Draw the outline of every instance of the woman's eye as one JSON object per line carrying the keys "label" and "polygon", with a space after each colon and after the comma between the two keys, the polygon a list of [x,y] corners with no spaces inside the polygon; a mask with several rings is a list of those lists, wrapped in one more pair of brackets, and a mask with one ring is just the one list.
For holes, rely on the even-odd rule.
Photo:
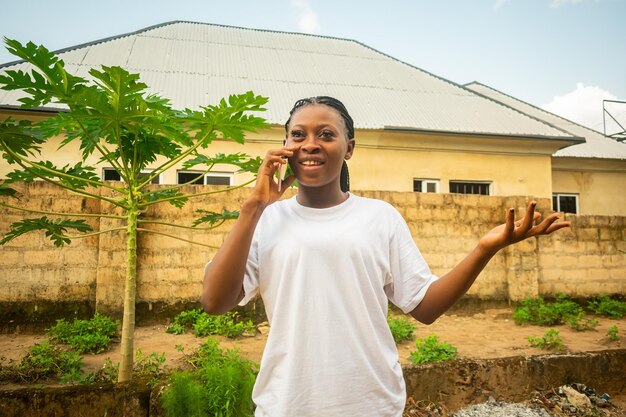
{"label": "woman's eye", "polygon": [[304,137],[304,136],[303,132],[299,131],[292,131],[290,134],[291,138],[295,140],[296,139],[300,139]]}
{"label": "woman's eye", "polygon": [[325,130],[320,133],[321,138],[330,139],[334,137],[334,133],[331,131]]}

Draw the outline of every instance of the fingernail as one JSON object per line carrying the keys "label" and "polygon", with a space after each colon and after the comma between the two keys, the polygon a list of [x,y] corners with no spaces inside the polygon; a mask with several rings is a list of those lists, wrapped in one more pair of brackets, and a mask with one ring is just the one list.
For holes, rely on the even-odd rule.
{"label": "fingernail", "polygon": [[516,210],[514,208],[510,208],[509,211],[510,212],[512,213]]}

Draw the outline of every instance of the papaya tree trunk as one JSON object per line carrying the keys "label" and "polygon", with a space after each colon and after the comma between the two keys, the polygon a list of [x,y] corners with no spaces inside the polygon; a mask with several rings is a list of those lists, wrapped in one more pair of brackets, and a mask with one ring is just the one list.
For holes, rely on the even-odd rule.
{"label": "papaya tree trunk", "polygon": [[118,378],[118,382],[124,382],[132,379],[134,352],[135,303],[136,293],[137,269],[137,231],[138,209],[134,204],[128,212],[127,235],[127,257],[124,302],[124,308],[121,339],[121,357]]}

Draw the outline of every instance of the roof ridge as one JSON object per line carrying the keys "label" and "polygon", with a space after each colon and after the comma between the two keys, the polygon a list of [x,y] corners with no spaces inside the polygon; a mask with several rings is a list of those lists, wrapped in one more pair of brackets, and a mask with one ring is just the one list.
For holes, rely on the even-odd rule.
{"label": "roof ridge", "polygon": [[603,133],[600,132],[585,126],[566,118],[546,110],[520,99],[512,96],[497,89],[479,82],[477,81],[473,81],[464,85],[466,86],[472,84],[476,84],[492,90],[509,98],[517,101],[521,103],[529,106],[535,109],[548,114],[577,126],[593,133],[606,137]]}
{"label": "roof ridge", "polygon": [[[485,98],[525,116],[569,135],[574,138],[582,140],[582,144],[586,142],[586,138],[578,136],[560,127],[541,119],[534,116],[526,113],[514,107],[474,90],[469,89],[467,86],[471,84],[478,84],[511,98],[516,99],[508,95],[488,86],[476,81],[464,84],[465,88],[473,92],[481,97]],[[528,104],[528,103],[522,101],[523,103]]]}

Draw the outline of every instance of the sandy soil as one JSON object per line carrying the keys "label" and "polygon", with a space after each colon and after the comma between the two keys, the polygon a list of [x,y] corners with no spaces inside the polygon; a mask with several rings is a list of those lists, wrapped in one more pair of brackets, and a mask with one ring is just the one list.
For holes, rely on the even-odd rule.
{"label": "sandy soil", "polygon": [[[527,340],[527,336],[542,336],[549,328],[536,326],[518,326],[511,320],[512,309],[489,309],[468,317],[452,314],[442,316],[438,321],[427,327],[410,318],[416,325],[415,337],[423,338],[435,333],[440,339],[457,347],[459,358],[494,358],[521,355],[537,355],[547,353],[541,349],[530,347]],[[597,317],[599,324],[594,331],[578,332],[566,326],[553,326],[559,331],[568,352],[586,352],[620,348],[626,345],[626,318],[615,320]],[[135,349],[140,348],[145,355],[152,353],[165,353],[169,367],[176,368],[184,354],[175,349],[178,344],[184,347],[184,352],[189,353],[196,349],[204,340],[191,334],[175,335],[165,333],[166,324],[153,326],[135,328]],[[257,362],[260,361],[266,338],[267,326],[262,324],[256,336],[249,336],[231,340],[224,337],[218,337],[222,347],[238,349],[243,355]],[[8,359],[19,359],[29,347],[46,339],[44,334],[2,334],[0,338],[0,355]],[[94,371],[100,368],[104,362],[105,358],[110,357],[114,363],[119,361],[119,343],[114,343],[111,351],[96,355],[85,355],[84,360],[87,370]],[[410,353],[415,349],[414,342],[403,342],[398,347],[401,363],[410,363]],[[607,336],[607,329],[617,324],[619,341],[610,341]]]}

